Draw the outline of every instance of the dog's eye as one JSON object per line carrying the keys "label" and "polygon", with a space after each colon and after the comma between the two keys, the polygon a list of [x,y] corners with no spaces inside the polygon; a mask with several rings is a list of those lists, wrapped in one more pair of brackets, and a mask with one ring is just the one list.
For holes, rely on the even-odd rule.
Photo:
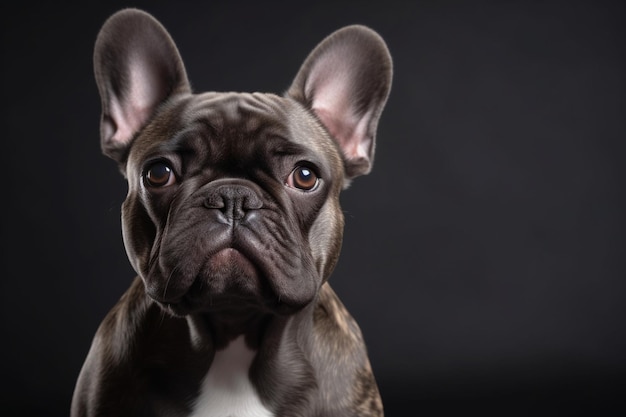
{"label": "dog's eye", "polygon": [[162,162],[156,162],[149,166],[149,167],[146,171],[144,176],[146,184],[151,187],[163,187],[171,185],[175,183],[175,177],[171,168],[167,163],[160,161]]}
{"label": "dog's eye", "polygon": [[289,186],[305,191],[310,191],[316,188],[319,182],[319,178],[312,169],[306,166],[298,166],[293,170],[288,178],[287,183]]}

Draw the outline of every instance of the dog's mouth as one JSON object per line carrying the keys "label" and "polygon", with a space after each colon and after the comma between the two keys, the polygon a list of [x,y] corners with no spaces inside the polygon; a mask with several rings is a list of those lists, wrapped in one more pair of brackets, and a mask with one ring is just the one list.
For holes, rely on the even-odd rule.
{"label": "dog's mouth", "polygon": [[169,278],[161,288],[147,285],[147,292],[150,297],[176,315],[184,315],[197,312],[219,311],[232,309],[256,307],[263,308],[272,303],[272,297],[267,278],[257,259],[238,248],[230,246],[218,250],[208,256],[193,277],[185,277],[183,271],[173,271],[168,274]]}

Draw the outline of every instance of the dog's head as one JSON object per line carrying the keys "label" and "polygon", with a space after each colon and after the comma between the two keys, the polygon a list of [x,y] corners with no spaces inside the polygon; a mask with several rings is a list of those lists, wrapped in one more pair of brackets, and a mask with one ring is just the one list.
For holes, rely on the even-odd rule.
{"label": "dog's head", "polygon": [[148,295],[176,314],[244,307],[288,314],[309,304],[334,267],[341,247],[343,220],[338,194],[355,177],[371,170],[378,120],[389,93],[391,81],[391,59],[382,38],[364,26],[349,26],[334,33],[317,46],[305,61],[285,95],[253,93],[192,93],[179,52],[165,29],[149,13],[127,8],[107,19],[97,39],[94,57],[95,74],[102,101],[101,144],[104,153],[118,162],[128,182],[129,192],[122,209],[123,236],[130,262],[144,281]]}

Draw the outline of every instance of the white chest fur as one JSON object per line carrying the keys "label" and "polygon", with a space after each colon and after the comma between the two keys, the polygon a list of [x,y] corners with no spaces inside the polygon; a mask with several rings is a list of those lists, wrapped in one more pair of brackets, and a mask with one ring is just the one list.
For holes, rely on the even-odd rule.
{"label": "white chest fur", "polygon": [[256,352],[249,349],[245,344],[244,337],[240,336],[229,344],[226,348],[217,352],[209,371],[203,381],[199,396],[195,403],[191,417],[273,417],[272,413],[262,404],[256,391],[249,379],[248,373]]}

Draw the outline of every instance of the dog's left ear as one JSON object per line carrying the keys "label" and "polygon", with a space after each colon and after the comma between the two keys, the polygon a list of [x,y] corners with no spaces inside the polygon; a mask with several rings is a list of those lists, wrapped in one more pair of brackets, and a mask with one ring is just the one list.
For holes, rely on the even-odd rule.
{"label": "dog's left ear", "polygon": [[345,176],[348,181],[357,176],[366,174],[371,170],[375,147],[375,138],[378,121],[390,91],[392,76],[392,62],[390,54],[383,39],[374,31],[362,25],[352,25],[336,31],[325,39],[315,48],[304,62],[286,94],[300,102],[315,113],[342,150],[345,163]]}

